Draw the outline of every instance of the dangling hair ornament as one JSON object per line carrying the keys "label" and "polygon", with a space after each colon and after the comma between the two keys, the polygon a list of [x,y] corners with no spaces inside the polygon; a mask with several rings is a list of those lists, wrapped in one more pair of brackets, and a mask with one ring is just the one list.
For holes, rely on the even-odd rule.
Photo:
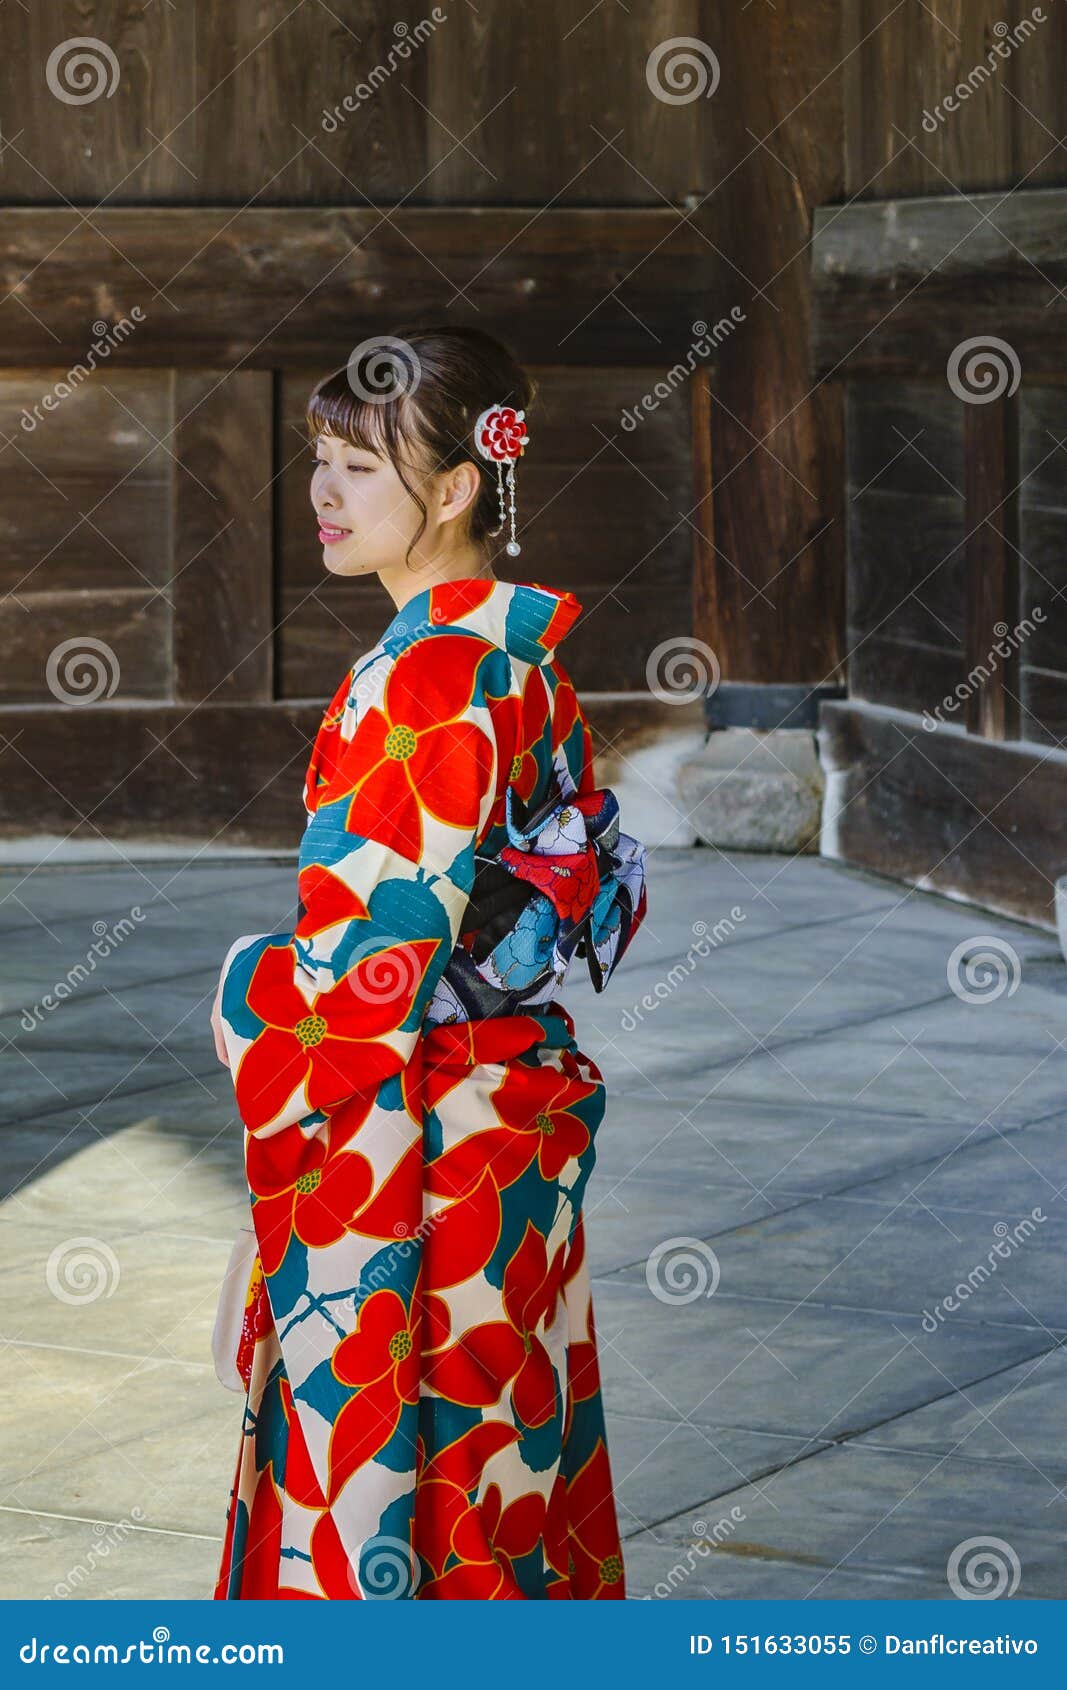
{"label": "dangling hair ornament", "polygon": [[[523,411],[509,406],[493,405],[483,411],[476,421],[474,435],[476,448],[483,458],[497,466],[497,484],[500,512],[500,525],[493,533],[500,533],[510,516],[510,536],[505,549],[508,555],[514,557],[520,555],[521,547],[515,536],[515,465],[529,440]],[[505,504],[505,463],[508,504]]]}

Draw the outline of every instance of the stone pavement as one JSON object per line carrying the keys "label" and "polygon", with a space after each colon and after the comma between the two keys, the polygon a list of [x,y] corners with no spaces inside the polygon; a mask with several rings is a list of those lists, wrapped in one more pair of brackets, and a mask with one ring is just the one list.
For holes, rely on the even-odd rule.
{"label": "stone pavement", "polygon": [[[609,1437],[632,1598],[941,1598],[994,1572],[1019,1598],[1064,1598],[1067,1464],[1062,1405],[1067,1392],[1064,1173],[1067,974],[1054,935],[822,861],[680,849],[650,853],[648,922],[603,997],[576,978],[565,994],[583,1046],[603,1067],[610,1095],[585,1208]],[[238,933],[289,929],[293,916],[294,860],[207,853],[188,863],[154,857],[0,870],[3,1177],[0,1329],[6,1358],[0,1486],[2,1596],[207,1597],[214,1581],[243,1403],[215,1380],[209,1347],[217,1290],[245,1199],[230,1080],[215,1058],[207,1019],[222,956]],[[1000,968],[974,977],[952,953],[982,936],[994,942]],[[58,1008],[43,1001],[82,964]],[[968,1544],[993,1538],[985,1566]]]}

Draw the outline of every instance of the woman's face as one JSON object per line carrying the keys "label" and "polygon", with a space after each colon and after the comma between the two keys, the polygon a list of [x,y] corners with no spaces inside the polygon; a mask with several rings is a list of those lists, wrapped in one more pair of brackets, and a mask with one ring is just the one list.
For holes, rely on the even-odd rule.
{"label": "woman's face", "polygon": [[[422,521],[422,513],[390,460],[369,449],[354,446],[330,433],[319,433],[316,445],[316,462],[311,476],[310,499],[319,523],[318,531],[325,567],[333,574],[351,576],[378,573],[388,575],[404,568],[409,546]],[[410,555],[413,563],[436,558],[456,540],[459,526],[454,519],[470,503],[452,483],[469,481],[471,494],[476,490],[476,470],[466,465],[468,473],[428,474],[419,465],[403,462],[404,474],[426,504],[426,528]]]}
{"label": "woman's face", "polygon": [[[315,449],[316,459],[311,478],[310,499],[319,522],[318,534],[326,568],[337,575],[360,575],[392,567],[403,557],[420,521],[419,509],[403,485],[392,463],[371,450],[354,446],[329,434],[319,433]],[[405,470],[414,486],[420,486],[410,470]]]}

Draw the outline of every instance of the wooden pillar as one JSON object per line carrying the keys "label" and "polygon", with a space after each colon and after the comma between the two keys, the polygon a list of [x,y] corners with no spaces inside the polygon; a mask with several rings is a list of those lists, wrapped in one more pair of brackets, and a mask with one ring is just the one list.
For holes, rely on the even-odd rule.
{"label": "wooden pillar", "polygon": [[1006,394],[988,403],[966,403],[964,418],[966,519],[966,574],[965,675],[975,675],[977,682],[967,698],[967,731],[994,740],[1015,739],[1019,730],[1019,700],[1017,652],[1013,648],[1005,658],[995,648],[1018,619],[1019,581],[1017,533],[1018,439],[1016,399]]}

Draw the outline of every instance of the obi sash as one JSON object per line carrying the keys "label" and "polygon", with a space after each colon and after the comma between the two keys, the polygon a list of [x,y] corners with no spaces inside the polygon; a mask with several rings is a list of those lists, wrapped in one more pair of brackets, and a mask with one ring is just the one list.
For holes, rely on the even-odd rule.
{"label": "obi sash", "polygon": [[526,817],[512,787],[506,789],[507,840],[494,856],[476,855],[474,883],[457,944],[430,1004],[424,1025],[511,1015],[547,1002],[559,988],[575,955],[585,959],[595,991],[603,991],[646,912],[645,846],[620,829],[618,800],[610,788],[564,794],[557,783],[551,795]]}

